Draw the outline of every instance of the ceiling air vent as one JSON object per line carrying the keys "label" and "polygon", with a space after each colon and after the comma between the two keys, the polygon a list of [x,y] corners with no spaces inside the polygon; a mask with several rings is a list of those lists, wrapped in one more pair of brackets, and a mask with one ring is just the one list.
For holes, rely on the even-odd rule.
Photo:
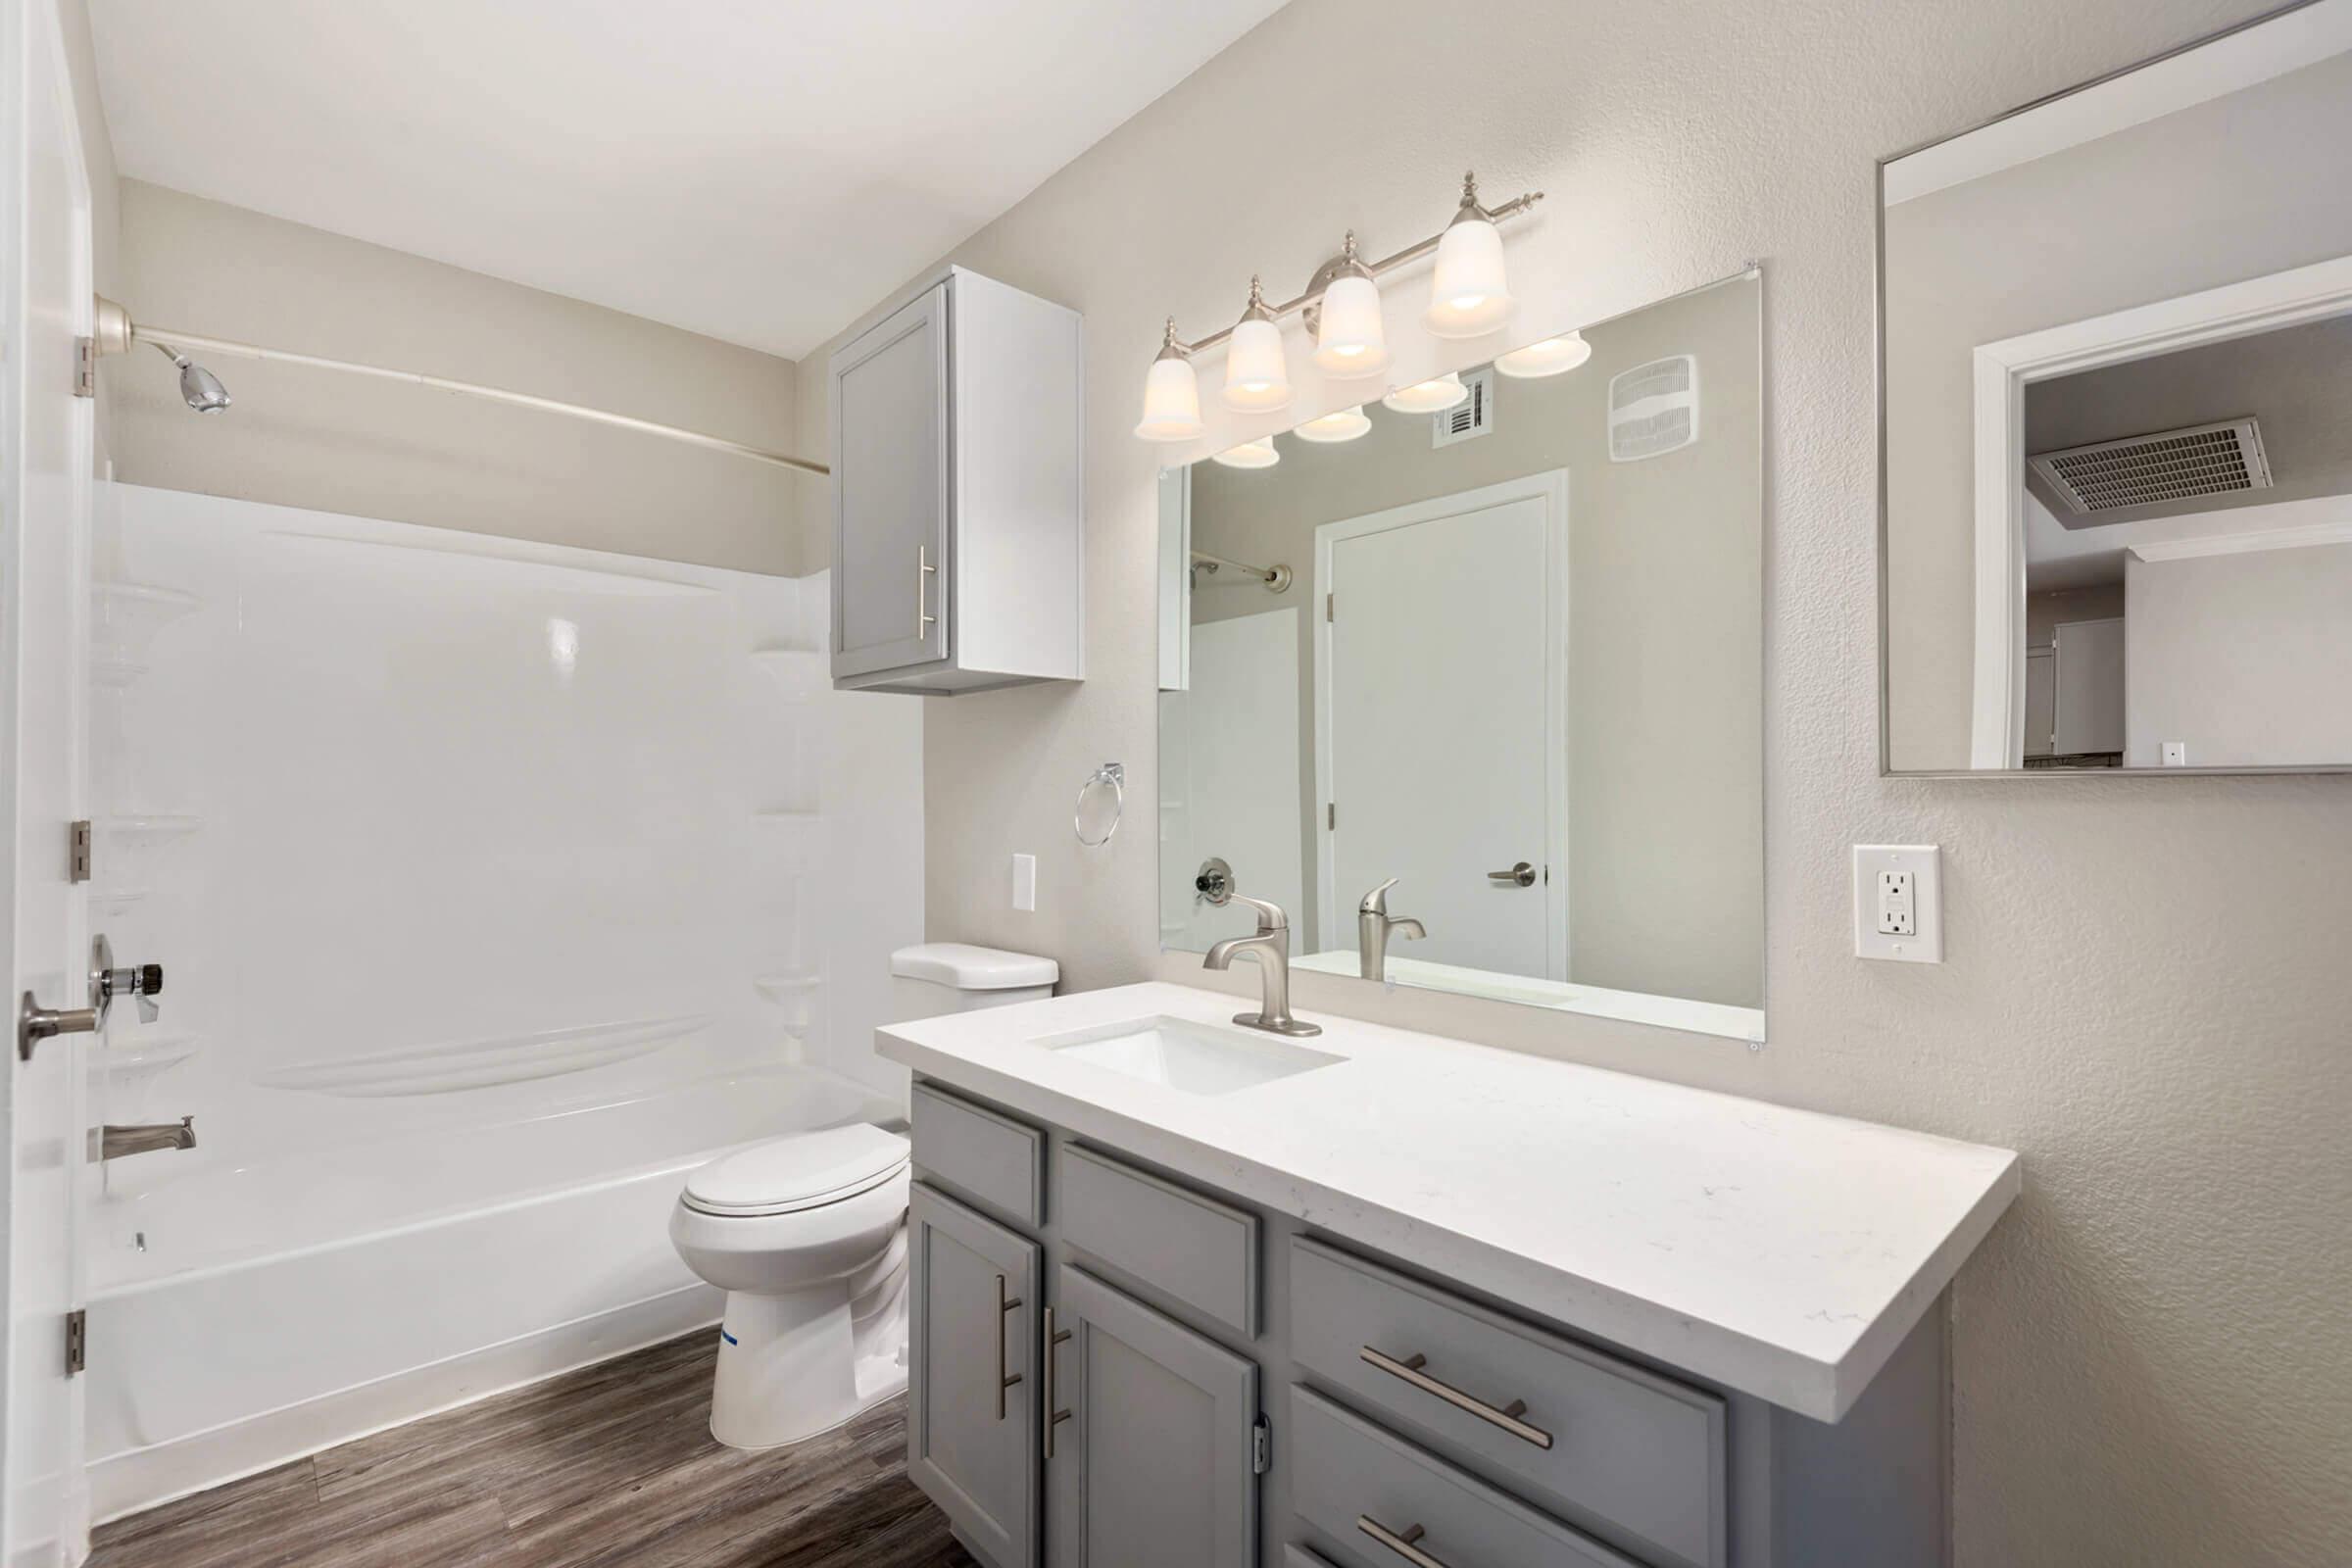
{"label": "ceiling air vent", "polygon": [[1494,427],[1494,371],[1491,367],[1461,373],[1460,380],[1470,394],[1464,401],[1432,415],[1433,448],[1442,447],[1490,433]]}
{"label": "ceiling air vent", "polygon": [[2178,501],[2267,488],[2274,484],[2256,419],[2250,417],[2153,433],[2032,456],[2028,462],[2077,516]]}

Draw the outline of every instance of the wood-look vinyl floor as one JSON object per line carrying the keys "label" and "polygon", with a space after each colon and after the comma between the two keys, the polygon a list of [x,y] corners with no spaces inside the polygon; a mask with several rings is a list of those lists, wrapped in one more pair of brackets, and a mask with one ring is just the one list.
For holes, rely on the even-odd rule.
{"label": "wood-look vinyl floor", "polygon": [[708,1331],[361,1440],[99,1528],[87,1568],[971,1568],[973,1561],[951,1538],[946,1520],[905,1477],[904,1400],[894,1400],[835,1432],[790,1447],[751,1455],[716,1445],[706,1428],[717,1337]]}

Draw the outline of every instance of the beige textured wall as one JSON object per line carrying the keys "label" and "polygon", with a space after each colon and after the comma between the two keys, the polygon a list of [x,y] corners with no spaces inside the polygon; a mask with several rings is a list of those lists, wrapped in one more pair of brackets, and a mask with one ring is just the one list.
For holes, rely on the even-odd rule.
{"label": "beige textured wall", "polygon": [[[1532,381],[1495,378],[1493,434],[1433,451],[1427,416],[1400,416],[1370,404],[1371,433],[1345,445],[1323,447],[1279,437],[1284,462],[1269,470],[1238,470],[1203,462],[1193,467],[1194,547],[1239,560],[1291,564],[1293,612],[1319,615],[1324,586],[1315,577],[1315,532],[1321,524],[1557,467],[1569,469],[1569,828],[1570,979],[1588,985],[1758,1007],[1762,991],[1760,284],[1742,279],[1661,303],[1588,331],[1593,358],[1573,373]],[[1613,465],[1607,457],[1607,378],[1629,368],[1683,352],[1699,359],[1701,439],[1689,449],[1648,462]],[[1280,604],[1254,585],[1205,577],[1194,600],[1196,621],[1264,612]],[[1300,626],[1300,778],[1313,796],[1314,636]],[[1298,923],[1313,932],[1315,800],[1300,803],[1309,910]]]}
{"label": "beige textured wall", "polygon": [[[1533,0],[1297,0],[963,246],[956,260],[1086,312],[1089,352],[1088,681],[934,702],[926,711],[929,932],[1055,955],[1073,986],[1104,986],[1159,973],[1150,817],[1092,852],[1073,842],[1068,802],[1084,774],[1106,758],[1132,766],[1130,800],[1153,800],[1155,452],[1128,435],[1161,319],[1229,320],[1254,270],[1289,291],[1353,223],[1376,252],[1442,224],[1466,162],[1499,194],[1541,185],[1551,199],[1508,246],[1527,310],[1595,319],[1764,261],[1767,386],[1767,1050],[1309,975],[1298,1001],[2021,1150],[2027,1192],[1955,1285],[1955,1538],[1960,1568],[2341,1567],[2352,1533],[2352,1143],[2351,964],[2352,777],[2040,778],[1995,782],[1884,780],[1877,775],[1873,306],[1874,159],[2252,15],[2263,0],[1778,0],[1750,5]],[[1945,852],[1946,963],[1864,964],[1850,957],[1849,845],[1939,843]],[[1037,913],[1007,907],[1007,857],[1040,856]],[[822,357],[804,362],[804,422],[822,431]]]}
{"label": "beige textured wall", "polygon": [[[406,385],[219,357],[210,363],[236,400],[228,412],[199,417],[180,404],[172,368],[151,349],[105,367],[116,402],[116,476],[129,482],[756,571],[797,574],[800,509],[823,510],[823,481],[743,459],[561,416]],[[123,180],[118,296],[141,323],[497,385],[794,452],[797,377],[792,362],[555,295],[134,180]]]}
{"label": "beige textured wall", "polygon": [[2352,252],[2352,183],[2337,170],[2291,173],[2312,149],[2352,145],[2352,54],[2343,56],[2010,170],[1899,204],[1886,213],[1890,757],[1897,769],[1967,768],[1970,755],[1974,628],[1973,347],[1984,343]]}

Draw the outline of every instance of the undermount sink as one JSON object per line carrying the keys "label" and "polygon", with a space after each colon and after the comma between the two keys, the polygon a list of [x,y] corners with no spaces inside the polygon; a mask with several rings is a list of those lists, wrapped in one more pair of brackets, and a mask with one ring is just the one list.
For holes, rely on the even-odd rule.
{"label": "undermount sink", "polygon": [[1031,1043],[1073,1059],[1192,1095],[1217,1096],[1338,1063],[1347,1058],[1279,1039],[1163,1015],[1120,1021],[1065,1034],[1038,1038]]}

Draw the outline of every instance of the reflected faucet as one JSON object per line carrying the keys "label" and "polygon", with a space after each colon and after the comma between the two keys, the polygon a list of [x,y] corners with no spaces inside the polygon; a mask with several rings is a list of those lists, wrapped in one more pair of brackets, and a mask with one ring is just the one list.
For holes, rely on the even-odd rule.
{"label": "reflected faucet", "polygon": [[191,1115],[182,1117],[178,1123],[136,1125],[106,1124],[100,1130],[100,1160],[109,1160],[130,1154],[168,1150],[185,1150],[197,1147]]}
{"label": "reflected faucet", "polygon": [[1257,962],[1262,976],[1261,1007],[1258,1012],[1236,1014],[1235,1024],[1296,1038],[1320,1035],[1321,1026],[1294,1019],[1289,1007],[1289,921],[1286,913],[1278,905],[1237,893],[1228,894],[1228,901],[1246,905],[1257,912],[1257,929],[1253,936],[1222,940],[1210,947],[1203,958],[1204,969],[1226,971],[1235,956],[1249,956]]}
{"label": "reflected faucet", "polygon": [[1392,919],[1387,912],[1386,894],[1399,879],[1393,877],[1381,883],[1363,898],[1358,908],[1359,944],[1359,974],[1365,979],[1384,980],[1388,943],[1393,932],[1399,933],[1407,940],[1420,940],[1428,935],[1421,920],[1410,918]]}

